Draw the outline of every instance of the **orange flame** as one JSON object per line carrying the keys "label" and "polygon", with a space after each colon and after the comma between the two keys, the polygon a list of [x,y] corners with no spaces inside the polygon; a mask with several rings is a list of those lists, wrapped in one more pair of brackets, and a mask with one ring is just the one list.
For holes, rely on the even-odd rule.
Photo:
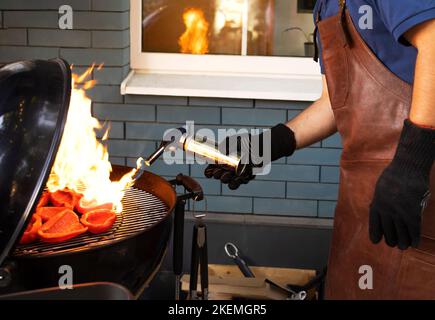
{"label": "orange flame", "polygon": [[179,44],[181,48],[181,53],[201,54],[205,54],[209,52],[207,34],[208,34],[209,24],[205,18],[204,13],[201,9],[193,8],[186,10],[183,15],[184,23],[187,29],[179,39]]}
{"label": "orange flame", "polygon": [[[116,182],[110,180],[110,173],[112,169],[107,148],[103,142],[107,139],[109,129],[107,129],[101,142],[97,138],[96,130],[103,130],[103,127],[97,119],[92,117],[91,106],[92,102],[85,92],[96,84],[95,80],[87,80],[94,70],[94,64],[81,75],[73,74],[71,97],[67,119],[61,143],[47,185],[48,191],[53,192],[62,189],[67,188],[83,194],[85,203],[97,205],[107,203],[113,203],[116,211],[121,213],[122,209],[121,202],[125,189],[134,183],[133,177],[137,169],[132,170]],[[102,68],[101,64],[98,69]]]}

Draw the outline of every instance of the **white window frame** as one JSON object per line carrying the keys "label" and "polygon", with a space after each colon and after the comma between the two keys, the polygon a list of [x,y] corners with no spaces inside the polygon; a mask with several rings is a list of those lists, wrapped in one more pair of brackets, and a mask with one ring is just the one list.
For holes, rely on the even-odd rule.
{"label": "white window frame", "polygon": [[[132,70],[121,86],[121,94],[130,94],[178,95],[219,97],[291,100],[313,101],[320,96],[322,82],[318,63],[314,62],[312,58],[294,57],[275,57],[257,56],[215,55],[211,54],[203,55],[168,53],[154,53],[142,52],[142,0],[130,0],[130,66]],[[177,76],[186,76],[194,80],[195,75],[202,82],[202,86],[218,87],[218,90],[197,89],[193,86],[183,88],[183,83],[177,83],[173,77]],[[171,87],[163,85],[160,91],[157,86],[149,87],[150,81],[146,81],[147,75],[152,76],[152,82],[164,83],[166,74],[171,76]],[[226,82],[230,84],[242,79],[245,86],[236,92],[231,91],[230,86],[227,91],[222,84]],[[262,92],[259,88],[275,88],[269,92]],[[292,92],[290,84],[295,84],[298,92]],[[255,83],[250,90],[249,79],[253,79]],[[280,92],[279,88],[282,81],[287,82]],[[258,83],[260,78],[264,81],[263,85]],[[307,84],[301,89],[301,82]],[[191,83],[196,81],[185,81]]]}

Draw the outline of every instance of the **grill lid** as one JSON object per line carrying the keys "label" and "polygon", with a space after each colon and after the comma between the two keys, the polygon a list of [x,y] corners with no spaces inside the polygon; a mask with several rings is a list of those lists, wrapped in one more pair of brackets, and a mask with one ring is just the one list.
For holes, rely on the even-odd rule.
{"label": "grill lid", "polygon": [[0,69],[0,267],[25,226],[45,185],[57,152],[66,120],[71,90],[71,73],[68,64],[60,59],[46,61],[39,60],[18,62],[7,65]]}

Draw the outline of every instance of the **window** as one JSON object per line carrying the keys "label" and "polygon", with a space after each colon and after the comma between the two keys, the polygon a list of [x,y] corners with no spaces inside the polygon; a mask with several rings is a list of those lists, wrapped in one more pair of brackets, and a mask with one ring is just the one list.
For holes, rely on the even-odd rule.
{"label": "window", "polygon": [[[313,100],[319,95],[321,84],[319,67],[312,59],[314,48],[312,33],[314,29],[312,14],[313,0],[131,0],[131,66],[133,71],[124,82],[122,88],[123,93],[138,94],[178,94],[198,96],[220,96],[242,98],[288,99]],[[154,88],[157,82],[162,84],[160,89]]]}

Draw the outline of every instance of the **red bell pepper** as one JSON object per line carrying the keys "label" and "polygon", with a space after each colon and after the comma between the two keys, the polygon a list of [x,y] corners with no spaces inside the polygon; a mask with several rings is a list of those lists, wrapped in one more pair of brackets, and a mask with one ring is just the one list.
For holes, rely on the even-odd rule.
{"label": "red bell pepper", "polygon": [[71,239],[81,234],[86,232],[88,228],[80,223],[78,216],[70,209],[65,209],[52,217],[45,223],[41,227],[38,232],[40,239],[45,242],[54,243],[63,242]]}
{"label": "red bell pepper", "polygon": [[115,212],[111,210],[103,209],[96,210],[90,211],[81,216],[80,222],[88,228],[89,232],[96,234],[103,233],[111,229],[116,220],[117,216]]}
{"label": "red bell pepper", "polygon": [[47,206],[48,203],[50,199],[50,194],[48,192],[44,191],[40,198],[38,203],[36,209]]}
{"label": "red bell pepper", "polygon": [[59,190],[50,194],[50,200],[53,205],[57,207],[64,207],[73,209],[75,206],[79,201],[82,196],[82,195],[71,190],[67,189],[62,189],[64,190]]}
{"label": "red bell pepper", "polygon": [[81,198],[77,203],[74,210],[81,214],[85,214],[88,212],[100,209],[113,210],[113,204],[111,203],[97,204],[93,202],[88,202],[83,198]]}
{"label": "red bell pepper", "polygon": [[37,214],[41,217],[43,222],[45,222],[58,213],[65,210],[67,208],[63,207],[41,207],[37,209],[36,214]]}
{"label": "red bell pepper", "polygon": [[35,241],[38,237],[38,230],[41,228],[42,224],[42,220],[40,216],[36,214],[33,214],[33,215],[30,222],[27,226],[24,233],[21,238],[19,242],[19,244],[27,244]]}

